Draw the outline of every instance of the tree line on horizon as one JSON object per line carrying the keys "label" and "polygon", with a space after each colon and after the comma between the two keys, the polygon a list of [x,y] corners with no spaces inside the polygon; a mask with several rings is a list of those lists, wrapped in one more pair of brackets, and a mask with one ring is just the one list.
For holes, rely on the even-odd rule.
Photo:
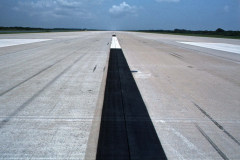
{"label": "tree line on horizon", "polygon": [[204,30],[200,30],[196,31],[183,29],[165,30],[138,30],[139,32],[143,32],[160,33],[169,33],[176,34],[197,35],[211,35],[220,36],[233,37],[240,38],[240,31],[235,31],[229,30],[227,31],[221,28],[219,28],[214,31]]}
{"label": "tree line on horizon", "polygon": [[4,27],[0,26],[0,31],[84,31],[88,29],[84,28],[82,29],[74,28],[42,28],[26,27]]}

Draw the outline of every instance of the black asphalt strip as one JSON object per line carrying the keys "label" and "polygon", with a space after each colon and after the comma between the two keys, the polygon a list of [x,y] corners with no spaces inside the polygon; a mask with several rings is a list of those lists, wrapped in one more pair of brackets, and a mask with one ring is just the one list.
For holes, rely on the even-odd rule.
{"label": "black asphalt strip", "polygon": [[167,159],[154,127],[151,120],[143,100],[133,77],[123,53],[121,49],[111,49],[110,54],[108,71],[102,115],[99,137],[98,143],[97,156],[97,160],[162,160]]}

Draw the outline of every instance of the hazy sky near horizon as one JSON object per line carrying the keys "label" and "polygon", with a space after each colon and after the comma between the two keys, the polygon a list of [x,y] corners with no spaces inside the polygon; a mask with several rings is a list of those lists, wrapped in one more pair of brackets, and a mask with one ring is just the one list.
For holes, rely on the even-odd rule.
{"label": "hazy sky near horizon", "polygon": [[240,0],[124,0],[126,1],[120,0],[0,0],[0,26],[18,26],[31,27],[54,28],[81,28],[102,29],[113,30],[146,29],[176,29],[174,28],[197,30],[215,30],[218,28],[222,28],[226,30],[240,30]]}

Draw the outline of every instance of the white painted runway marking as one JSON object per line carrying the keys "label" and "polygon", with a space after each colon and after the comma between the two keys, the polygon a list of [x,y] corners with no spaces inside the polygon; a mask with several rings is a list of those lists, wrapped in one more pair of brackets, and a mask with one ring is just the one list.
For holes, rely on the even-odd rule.
{"label": "white painted runway marking", "polygon": [[151,73],[142,73],[141,71],[137,71],[139,72],[133,74],[134,78],[141,79],[146,79],[151,77]]}
{"label": "white painted runway marking", "polygon": [[117,37],[112,37],[111,49],[121,49],[121,47],[118,41]]}
{"label": "white painted runway marking", "polygon": [[0,39],[0,47],[5,47],[17,45],[26,44],[39,42],[51,40],[52,39]]}
{"label": "white painted runway marking", "polygon": [[218,50],[223,51],[235,53],[240,54],[240,45],[236,45],[223,43],[212,43],[196,42],[179,42],[177,43],[181,43],[195,46],[207,48]]}

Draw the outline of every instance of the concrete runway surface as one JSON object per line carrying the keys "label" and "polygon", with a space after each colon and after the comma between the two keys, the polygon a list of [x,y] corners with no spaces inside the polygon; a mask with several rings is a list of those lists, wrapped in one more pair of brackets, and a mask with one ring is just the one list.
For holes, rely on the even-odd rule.
{"label": "concrete runway surface", "polygon": [[[109,50],[113,32],[66,32],[62,33],[40,33],[18,34],[0,34],[0,44],[2,41],[0,52],[0,159],[95,159],[99,132],[108,64]],[[138,87],[165,153],[168,159],[240,159],[240,57],[239,53],[240,40],[184,36],[129,32],[115,32]]]}

